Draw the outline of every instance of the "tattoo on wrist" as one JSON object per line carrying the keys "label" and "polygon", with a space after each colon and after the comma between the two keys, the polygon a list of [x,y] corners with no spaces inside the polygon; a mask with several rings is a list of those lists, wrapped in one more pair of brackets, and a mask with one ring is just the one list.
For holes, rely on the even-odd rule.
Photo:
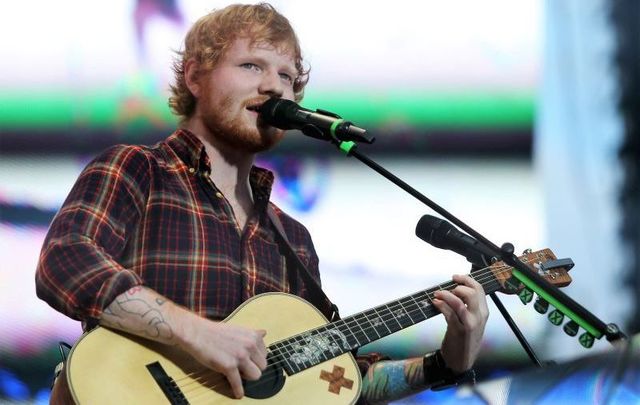
{"label": "tattoo on wrist", "polygon": [[373,402],[395,400],[413,394],[424,387],[424,377],[422,363],[422,358],[416,358],[399,361],[381,361],[373,364],[368,370],[363,382],[362,392],[364,397],[368,400]]}

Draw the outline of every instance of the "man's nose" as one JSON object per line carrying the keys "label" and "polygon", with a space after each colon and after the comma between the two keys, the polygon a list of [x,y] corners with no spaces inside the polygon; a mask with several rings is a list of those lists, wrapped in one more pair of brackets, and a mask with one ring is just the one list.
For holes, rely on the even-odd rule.
{"label": "man's nose", "polygon": [[284,87],[280,75],[276,72],[269,72],[263,76],[260,84],[259,91],[262,94],[268,95],[272,97],[282,97],[284,91]]}

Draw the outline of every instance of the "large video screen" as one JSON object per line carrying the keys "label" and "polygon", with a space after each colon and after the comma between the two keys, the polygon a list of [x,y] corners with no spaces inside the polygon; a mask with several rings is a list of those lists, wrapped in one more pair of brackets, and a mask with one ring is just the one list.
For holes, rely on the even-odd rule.
{"label": "large video screen", "polygon": [[[535,88],[539,66],[540,2],[535,0],[512,2],[497,0],[477,2],[462,0],[444,1],[424,0],[381,2],[328,0],[321,3],[283,1],[273,1],[274,6],[289,18],[299,36],[305,57],[311,69],[311,78],[303,105],[333,111],[358,124],[374,128],[416,129],[433,128],[529,128],[532,122]],[[168,86],[172,80],[171,63],[190,24],[207,11],[224,6],[228,2],[189,0],[125,0],[107,3],[81,2],[69,0],[49,1],[26,0],[17,2],[4,2],[0,5],[3,63],[0,69],[0,131],[38,129],[44,135],[52,131],[73,131],[86,134],[95,129],[117,131],[123,138],[133,138],[139,130],[172,128],[176,123],[167,106]]]}

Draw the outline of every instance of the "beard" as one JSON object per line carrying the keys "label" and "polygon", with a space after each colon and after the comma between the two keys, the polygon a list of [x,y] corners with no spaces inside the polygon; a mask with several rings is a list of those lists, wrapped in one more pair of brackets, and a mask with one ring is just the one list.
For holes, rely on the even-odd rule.
{"label": "beard", "polygon": [[255,126],[248,123],[245,117],[246,106],[257,101],[261,102],[266,100],[261,98],[251,99],[242,103],[240,109],[234,112],[234,100],[230,97],[225,97],[219,105],[215,106],[210,102],[209,98],[202,99],[203,123],[214,139],[234,149],[254,154],[255,153],[262,152],[270,149],[280,141],[284,135],[284,131],[271,126],[263,122],[259,115]]}

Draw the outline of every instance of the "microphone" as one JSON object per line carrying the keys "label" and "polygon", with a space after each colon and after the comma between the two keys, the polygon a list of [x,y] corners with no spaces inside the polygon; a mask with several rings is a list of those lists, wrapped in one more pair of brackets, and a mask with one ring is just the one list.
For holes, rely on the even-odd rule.
{"label": "microphone", "polygon": [[353,141],[364,142],[370,144],[374,142],[375,138],[367,134],[367,131],[354,125],[350,122],[344,120],[336,114],[320,109],[313,111],[302,107],[293,101],[279,98],[269,98],[260,108],[260,116],[264,121],[270,125],[284,130],[293,129],[300,129],[304,134],[318,139],[329,140],[336,138],[341,141]]}
{"label": "microphone", "polygon": [[416,236],[435,247],[447,250],[450,250],[463,256],[471,263],[475,266],[483,267],[491,264],[492,258],[496,255],[483,244],[471,237],[459,231],[450,223],[442,219],[428,215],[424,215],[419,221],[416,227]]}

